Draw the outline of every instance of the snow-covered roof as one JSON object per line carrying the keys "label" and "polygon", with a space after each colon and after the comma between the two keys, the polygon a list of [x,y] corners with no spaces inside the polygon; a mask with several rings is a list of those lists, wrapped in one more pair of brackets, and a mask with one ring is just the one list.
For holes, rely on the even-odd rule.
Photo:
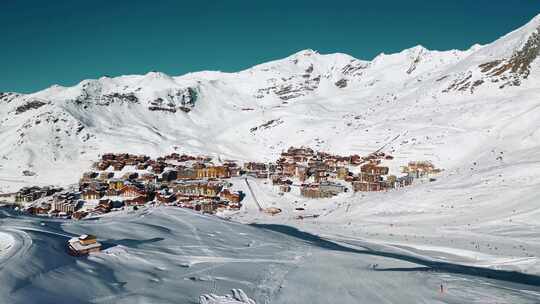
{"label": "snow-covered roof", "polygon": [[97,242],[91,244],[85,245],[81,244],[79,238],[73,238],[68,241],[70,246],[73,250],[80,251],[81,251],[98,248],[101,247],[101,243]]}

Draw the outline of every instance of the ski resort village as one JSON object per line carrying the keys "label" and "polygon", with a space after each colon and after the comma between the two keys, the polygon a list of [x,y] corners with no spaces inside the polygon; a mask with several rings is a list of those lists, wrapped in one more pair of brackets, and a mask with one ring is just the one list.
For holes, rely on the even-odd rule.
{"label": "ski resort village", "polygon": [[[398,53],[381,53],[366,61],[343,53],[322,54],[312,49],[285,51],[288,56],[237,71],[202,71],[173,76],[153,69],[176,73],[150,64],[134,75],[100,76],[108,72],[97,69],[84,78],[30,92],[0,92],[0,304],[59,303],[110,304],[154,303],[249,304],[377,304],[381,303],[428,304],[539,304],[540,288],[540,14],[521,27],[492,42],[485,39],[464,49],[432,50],[412,44]],[[209,50],[213,61],[220,62],[224,44],[247,46],[249,41],[240,36]],[[130,20],[152,28],[162,21],[142,18],[130,10],[144,1],[129,4]],[[164,54],[176,37],[148,47]],[[345,37],[363,47],[368,44],[360,37],[339,34],[333,38]],[[197,46],[204,38],[192,36],[184,42]],[[394,42],[394,36],[376,34],[377,39]],[[453,18],[449,24],[475,25]],[[419,8],[402,2],[411,14]],[[251,60],[273,57],[254,53]],[[221,1],[223,8],[234,7],[233,3]],[[8,70],[10,79],[19,69]],[[191,28],[211,28],[191,23]],[[131,50],[133,44],[127,43],[121,48]],[[24,67],[24,77],[32,76]],[[511,19],[508,13],[500,22]]]}
{"label": "ski resort village", "polygon": [[[50,186],[41,187],[37,186],[24,187],[14,194],[2,196],[4,203],[33,215],[80,219],[97,216],[111,212],[159,204],[191,209],[210,214],[225,214],[241,209],[247,195],[260,211],[273,215],[279,213],[281,209],[265,205],[273,202],[259,202],[252,190],[248,178],[259,179],[272,186],[274,191],[281,195],[288,193],[292,195],[312,199],[330,198],[349,191],[359,192],[380,191],[388,191],[412,185],[415,179],[424,178],[434,181],[434,175],[440,172],[430,161],[412,161],[401,167],[401,172],[392,174],[383,162],[392,160],[393,156],[381,152],[377,152],[364,156],[355,155],[341,156],[319,151],[306,147],[291,147],[282,153],[276,162],[268,163],[248,162],[241,164],[233,160],[216,161],[206,156],[194,156],[175,153],[154,159],[144,155],[120,154],[109,153],[102,155],[100,160],[94,163],[90,171],[84,172],[78,184],[65,188]],[[235,188],[235,183],[247,184],[249,194]]]}

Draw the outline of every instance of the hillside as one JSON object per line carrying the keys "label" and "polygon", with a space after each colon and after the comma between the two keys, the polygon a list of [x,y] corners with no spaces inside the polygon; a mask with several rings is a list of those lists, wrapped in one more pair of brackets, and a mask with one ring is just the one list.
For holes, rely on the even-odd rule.
{"label": "hillside", "polygon": [[[482,166],[489,166],[496,159],[490,154],[504,152],[504,163],[538,159],[538,127],[538,47],[540,16],[523,27],[486,46],[476,45],[465,51],[431,51],[419,46],[391,55],[381,54],[371,61],[362,61],[344,54],[323,55],[311,50],[301,51],[284,59],[266,63],[237,73],[202,72],[173,77],[157,72],[147,74],[86,80],[73,87],[54,86],[32,94],[2,93],[0,97],[0,140],[1,144],[0,177],[3,191],[10,191],[25,183],[73,183],[81,169],[86,168],[97,155],[106,152],[126,152],[156,155],[172,151],[201,153],[231,158],[257,160],[274,159],[281,150],[291,145],[307,145],[324,150],[361,153],[370,152],[399,135],[398,139],[385,148],[400,159],[429,158],[448,169],[462,168],[476,161]],[[37,174],[31,177],[21,174],[25,169]]]}
{"label": "hillside", "polygon": [[[395,157],[385,162],[393,173],[409,161],[428,160],[445,170],[431,181],[419,180],[410,187],[377,192],[346,192],[329,199],[309,199],[293,193],[278,193],[266,179],[232,177],[233,188],[246,194],[241,210],[229,214],[231,222],[178,208],[153,206],[82,221],[29,217],[9,211],[0,212],[0,270],[0,296],[18,304],[37,296],[50,303],[66,300],[74,302],[110,303],[195,301],[201,294],[206,301],[232,299],[220,296],[234,289],[237,297],[249,296],[259,303],[331,303],[384,302],[427,303],[536,303],[540,292],[540,236],[540,118],[540,15],[522,27],[487,45],[475,45],[467,50],[433,51],[419,45],[395,54],[381,54],[369,62],[343,54],[321,54],[309,49],[235,73],[205,71],[173,77],[159,72],[85,80],[73,87],[54,86],[32,94],[0,93],[0,193],[15,191],[25,185],[73,185],[99,156],[110,151],[159,156],[171,152],[208,155],[218,159],[269,162],[290,146],[308,146],[314,149],[344,155],[366,155],[379,149]],[[68,238],[83,233],[94,233],[104,240],[105,252],[78,261],[61,250]],[[275,217],[260,211],[256,203],[282,209]],[[450,286],[444,298],[437,293],[441,281]],[[53,286],[66,286],[74,291],[67,296]]]}

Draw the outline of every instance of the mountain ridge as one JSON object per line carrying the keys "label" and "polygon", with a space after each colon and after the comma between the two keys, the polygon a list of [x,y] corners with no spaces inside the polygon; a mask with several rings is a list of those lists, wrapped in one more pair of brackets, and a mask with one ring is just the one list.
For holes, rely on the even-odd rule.
{"label": "mountain ridge", "polygon": [[[4,181],[9,189],[30,182],[69,182],[99,154],[107,152],[129,152],[155,155],[175,151],[207,154],[249,160],[270,159],[289,145],[308,145],[341,152],[369,152],[395,136],[408,136],[399,147],[390,145],[390,152],[425,158],[438,158],[448,167],[460,166],[461,156],[451,156],[440,140],[417,150],[418,144],[410,145],[413,137],[440,136],[458,141],[470,136],[460,124],[487,129],[498,123],[481,120],[471,121],[467,111],[472,109],[483,116],[502,121],[509,114],[530,116],[534,114],[537,91],[540,20],[540,14],[522,27],[487,45],[474,45],[467,50],[433,51],[419,45],[394,54],[381,54],[368,62],[342,53],[322,54],[310,49],[299,51],[285,58],[263,63],[238,72],[201,71],[178,76],[153,71],[143,75],[131,75],[84,80],[72,87],[53,86],[31,94],[0,93],[0,180]],[[506,100],[513,100],[524,94],[524,105],[510,110],[506,104]],[[282,121],[279,125],[264,129],[255,128],[273,120]],[[38,173],[30,178],[21,174],[26,170]],[[438,134],[437,128],[453,134]],[[536,126],[532,121],[523,130]],[[45,172],[56,172],[53,179]],[[352,141],[343,145],[338,139]],[[529,107],[533,113],[524,114]],[[428,135],[420,134],[427,129]],[[500,113],[502,107],[507,113]]]}

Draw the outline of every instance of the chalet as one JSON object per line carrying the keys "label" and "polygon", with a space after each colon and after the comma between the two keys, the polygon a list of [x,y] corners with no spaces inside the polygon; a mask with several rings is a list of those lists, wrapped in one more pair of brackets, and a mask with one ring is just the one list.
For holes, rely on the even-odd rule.
{"label": "chalet", "polygon": [[79,190],[82,191],[88,190],[91,189],[93,190],[102,192],[109,188],[109,186],[105,181],[97,180],[92,180],[94,181],[80,183],[79,186]]}
{"label": "chalet", "polygon": [[408,175],[406,176],[400,177],[396,179],[395,187],[403,187],[412,185],[413,181],[413,176]]}
{"label": "chalet", "polygon": [[360,181],[365,182],[373,183],[378,182],[381,180],[381,176],[379,175],[367,173],[361,172],[360,174],[359,172],[358,178]]}
{"label": "chalet", "polygon": [[181,180],[191,179],[195,179],[197,178],[197,174],[195,169],[191,168],[181,167],[179,167],[177,173],[177,179],[183,179]]}
{"label": "chalet", "polygon": [[91,189],[89,189],[82,192],[81,197],[84,200],[93,200],[101,198],[103,195],[103,193],[102,192]]}
{"label": "chalet", "polygon": [[295,174],[299,179],[302,183],[303,182],[308,178],[308,167],[300,165],[298,166],[296,166]]}
{"label": "chalet", "polygon": [[345,167],[351,164],[351,157],[338,157],[336,161],[336,166],[339,167]]}
{"label": "chalet", "polygon": [[116,190],[120,190],[124,187],[125,183],[124,179],[113,178],[108,181],[108,189]]}
{"label": "chalet", "polygon": [[146,196],[139,196],[134,198],[125,200],[124,202],[126,206],[144,206],[148,200]]}
{"label": "chalet", "polygon": [[31,202],[41,198],[49,196],[62,190],[62,188],[44,187],[40,187],[35,186],[31,187],[23,187],[15,194],[14,198],[16,203]]}
{"label": "chalet", "polygon": [[91,211],[94,213],[101,214],[105,214],[110,212],[111,208],[109,208],[103,205],[99,204]]}
{"label": "chalet", "polygon": [[108,169],[110,167],[111,163],[110,161],[102,161],[97,164],[96,169],[98,169],[100,171],[104,171]]}
{"label": "chalet", "polygon": [[361,166],[361,172],[364,173],[372,174],[377,175],[384,175],[388,174],[389,170],[389,168],[387,167],[378,166],[372,163],[370,163]]}
{"label": "chalet", "polygon": [[96,237],[92,235],[82,235],[76,238],[71,238],[68,242],[68,249],[71,254],[77,256],[85,255],[98,252],[101,250],[101,244],[98,242]]}
{"label": "chalet", "polygon": [[296,172],[296,164],[294,163],[286,163],[282,165],[282,174],[286,176],[294,176]]}
{"label": "chalet", "polygon": [[204,213],[210,213],[210,214],[214,213],[217,207],[217,203],[212,200],[207,200],[205,201],[201,201],[199,205],[200,205],[200,211],[202,211]]}
{"label": "chalet", "polygon": [[231,177],[237,177],[241,175],[241,171],[240,167],[236,166],[234,167],[228,167],[229,172]]}
{"label": "chalet", "polygon": [[321,191],[321,190],[317,184],[312,184],[310,185],[303,185],[300,190],[301,190],[301,195],[305,197],[312,198],[327,198],[335,196],[335,194],[331,192],[327,192]]}
{"label": "chalet", "polygon": [[279,191],[282,192],[290,192],[291,190],[291,186],[287,184],[283,184],[279,185]]}
{"label": "chalet", "polygon": [[315,169],[314,172],[313,177],[314,175],[314,181],[317,183],[321,183],[319,182],[326,181],[328,178],[328,174],[326,170],[322,169]]}
{"label": "chalet", "polygon": [[122,161],[117,161],[112,164],[114,172],[115,171],[120,171],[125,167],[125,163]]}
{"label": "chalet", "polygon": [[63,193],[59,193],[55,195],[54,196],[54,201],[58,202],[73,201],[77,200],[81,197],[81,193],[75,192],[65,192]]}
{"label": "chalet", "polygon": [[151,173],[145,173],[141,175],[135,180],[130,180],[129,183],[142,184],[148,185],[152,185],[156,183],[158,179],[157,175],[155,175]]}
{"label": "chalet", "polygon": [[103,181],[107,180],[113,177],[114,175],[114,173],[112,172],[101,172],[98,178],[99,179]]}
{"label": "chalet", "polygon": [[227,167],[223,166],[211,166],[209,167],[208,167],[196,169],[196,176],[198,179],[211,178],[228,178],[230,177],[230,173]]}
{"label": "chalet", "polygon": [[176,195],[172,193],[169,193],[160,191],[156,193],[156,197],[155,197],[157,201],[163,204],[167,204],[172,203],[175,201],[176,201]]}
{"label": "chalet", "polygon": [[249,163],[245,163],[244,166],[245,171],[250,172],[262,171],[266,171],[267,170],[267,166],[265,163],[247,162]]}
{"label": "chalet", "polygon": [[87,181],[95,179],[98,177],[98,173],[96,172],[85,172],[84,174],[83,172],[82,180]]}
{"label": "chalet", "polygon": [[184,195],[191,196],[195,196],[216,197],[222,189],[222,185],[218,184],[196,183],[178,183],[175,187],[175,191]]}
{"label": "chalet", "polygon": [[160,174],[164,171],[165,165],[161,163],[157,163],[153,165],[152,166],[152,172],[156,174]]}
{"label": "chalet", "polygon": [[355,192],[359,192],[360,191],[364,192],[371,191],[380,191],[384,189],[381,182],[368,182],[360,181],[356,181],[354,182],[353,183],[353,188]]}
{"label": "chalet", "polygon": [[101,158],[104,161],[110,161],[115,160],[116,156],[115,154],[111,153],[105,153],[107,154],[103,154]]}
{"label": "chalet", "polygon": [[389,175],[386,179],[386,186],[384,187],[392,189],[396,187],[396,185],[397,177],[394,175]]}
{"label": "chalet", "polygon": [[46,203],[42,203],[37,206],[33,206],[28,208],[26,211],[27,212],[34,215],[47,215],[51,210],[51,204]]}
{"label": "chalet", "polygon": [[119,192],[120,195],[125,198],[133,198],[141,196],[146,196],[147,194],[145,190],[133,184],[128,184],[130,185],[125,185]]}
{"label": "chalet", "polygon": [[52,205],[52,210],[68,214],[72,214],[73,213],[78,209],[80,208],[80,204],[77,202],[54,202]]}
{"label": "chalet", "polygon": [[149,166],[148,163],[144,162],[145,163],[141,163],[137,164],[136,168],[139,170],[146,170],[148,167]]}
{"label": "chalet", "polygon": [[241,200],[241,193],[236,193],[232,192],[227,189],[225,189],[218,195],[223,199],[229,201],[227,202],[235,203],[239,203]]}
{"label": "chalet", "polygon": [[175,152],[174,152],[169,155],[165,156],[165,159],[173,159],[175,160],[180,159],[180,154],[179,154]]}
{"label": "chalet", "polygon": [[188,155],[182,154],[178,160],[181,162],[185,162],[187,161],[194,160],[194,157]]}
{"label": "chalet", "polygon": [[349,171],[348,168],[344,167],[338,167],[337,170],[337,179],[344,180],[345,180],[348,175],[349,175]]}
{"label": "chalet", "polygon": [[363,159],[358,155],[351,155],[350,160],[350,164],[356,166],[362,163],[363,161]]}
{"label": "chalet", "polygon": [[123,179],[128,180],[134,180],[138,178],[139,174],[136,172],[129,172],[125,173],[122,177]]}
{"label": "chalet", "polygon": [[169,171],[165,171],[162,175],[162,179],[165,181],[173,181],[177,179],[178,177],[178,172],[175,170],[167,170]]}
{"label": "chalet", "polygon": [[78,211],[74,212],[71,216],[72,219],[76,220],[80,220],[87,216],[88,214],[87,212],[81,211]]}
{"label": "chalet", "polygon": [[321,192],[328,193],[330,193],[336,195],[340,193],[348,191],[346,190],[348,189],[344,186],[340,184],[331,182],[323,182],[319,184],[319,188]]}
{"label": "chalet", "polygon": [[109,199],[100,199],[98,205],[99,206],[100,206],[108,211],[109,211],[113,208],[113,204],[111,200]]}
{"label": "chalet", "polygon": [[119,194],[119,190],[113,189],[108,189],[105,191],[105,195],[108,196],[118,196]]}
{"label": "chalet", "polygon": [[428,176],[432,174],[439,173],[441,170],[435,168],[435,167],[431,162],[427,161],[412,161],[414,162],[409,162],[407,166],[400,168],[402,169],[402,173],[405,173],[415,178],[418,178]]}

